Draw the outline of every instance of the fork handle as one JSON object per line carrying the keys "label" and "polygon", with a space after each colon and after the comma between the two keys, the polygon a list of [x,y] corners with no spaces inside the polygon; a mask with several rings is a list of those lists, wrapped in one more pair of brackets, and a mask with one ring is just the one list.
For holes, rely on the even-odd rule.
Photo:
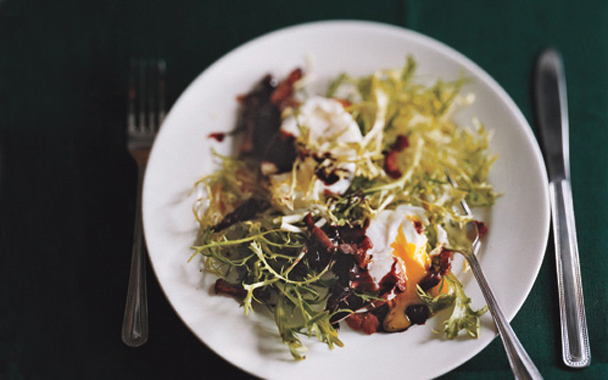
{"label": "fork handle", "polygon": [[145,245],[143,241],[143,234],[141,210],[141,195],[145,166],[138,162],[138,182],[136,200],[136,211],[131,263],[127,295],[126,303],[121,334],[123,342],[130,347],[138,347],[146,343],[148,336],[148,309],[145,260]]}
{"label": "fork handle", "polygon": [[479,285],[501,337],[511,368],[516,379],[541,379],[543,378],[514,332],[503,312],[496,298],[487,281],[479,263],[474,253],[470,252],[467,256],[471,269]]}
{"label": "fork handle", "polygon": [[550,182],[550,191],[556,259],[562,342],[562,348],[563,360],[569,367],[582,368],[590,366],[591,358],[586,319],[578,250],[572,195],[569,181],[565,179]]}

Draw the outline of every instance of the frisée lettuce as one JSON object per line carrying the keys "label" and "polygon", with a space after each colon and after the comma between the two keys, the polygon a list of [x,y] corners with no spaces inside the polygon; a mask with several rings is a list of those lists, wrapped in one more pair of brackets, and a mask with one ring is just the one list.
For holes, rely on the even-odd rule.
{"label": "fris\u00e9e lettuce", "polygon": [[[279,334],[295,359],[304,359],[302,336],[314,337],[331,347],[344,345],[337,336],[341,320],[366,333],[400,331],[423,322],[440,309],[452,308],[451,316],[444,323],[444,335],[451,340],[463,330],[475,338],[480,330],[479,318],[486,310],[473,310],[460,282],[451,271],[452,253],[463,248],[462,225],[471,219],[454,210],[463,198],[473,207],[491,207],[497,196],[487,178],[496,156],[489,152],[490,136],[482,123],[474,119],[467,127],[453,122],[453,110],[472,104],[474,95],[461,93],[467,78],[426,84],[416,77],[416,62],[410,57],[402,69],[382,70],[360,78],[343,73],[329,84],[326,94],[310,94],[305,86],[306,73],[297,69],[281,82],[267,76],[253,91],[239,98],[242,106],[241,121],[233,134],[243,141],[235,158],[214,153],[219,169],[195,183],[205,193],[193,207],[201,229],[191,259],[201,255],[205,269],[219,276],[214,291],[236,297],[247,315],[258,305],[267,307],[273,314]],[[389,236],[386,268],[380,268],[381,252],[368,253],[384,236]],[[405,315],[388,322],[399,304]],[[386,274],[382,279],[371,276],[373,265],[375,272]],[[385,235],[371,236],[372,231],[386,231]],[[457,188],[449,183],[446,173],[458,184]]]}

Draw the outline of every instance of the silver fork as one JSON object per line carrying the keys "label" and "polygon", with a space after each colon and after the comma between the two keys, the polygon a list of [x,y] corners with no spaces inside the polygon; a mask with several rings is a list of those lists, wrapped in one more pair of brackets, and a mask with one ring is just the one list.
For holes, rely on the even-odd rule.
{"label": "silver fork", "polygon": [[[517,337],[509,323],[489,284],[486,279],[476,255],[479,249],[480,243],[480,235],[477,223],[472,220],[466,223],[465,228],[467,239],[472,243],[469,251],[459,251],[466,259],[479,285],[500,335],[511,367],[515,378],[518,379],[542,379],[542,376],[536,367]],[[460,203],[460,209],[466,216],[473,217],[472,213],[466,201],[463,198]],[[447,178],[454,188],[458,188],[457,184],[448,174]]]}
{"label": "silver fork", "polygon": [[121,334],[123,342],[127,345],[133,347],[138,347],[146,343],[148,336],[148,310],[145,259],[145,244],[143,238],[143,233],[141,211],[141,197],[142,185],[150,149],[165,115],[164,84],[166,65],[163,60],[132,60],[129,75],[127,130],[127,145],[129,153],[137,163],[138,175],[135,222],[131,264],[126,303]]}

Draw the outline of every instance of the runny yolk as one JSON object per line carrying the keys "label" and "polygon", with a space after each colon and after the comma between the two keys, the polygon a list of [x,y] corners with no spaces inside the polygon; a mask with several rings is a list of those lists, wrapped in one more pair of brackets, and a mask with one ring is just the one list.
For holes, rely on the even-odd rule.
{"label": "runny yolk", "polygon": [[417,245],[407,241],[403,232],[403,226],[400,226],[396,239],[391,245],[393,255],[400,259],[407,281],[406,290],[395,297],[393,306],[387,315],[384,322],[384,327],[386,331],[400,331],[409,327],[411,323],[405,313],[406,308],[411,305],[421,303],[417,293],[417,285],[427,274],[430,263],[430,259],[425,249],[425,244]]}

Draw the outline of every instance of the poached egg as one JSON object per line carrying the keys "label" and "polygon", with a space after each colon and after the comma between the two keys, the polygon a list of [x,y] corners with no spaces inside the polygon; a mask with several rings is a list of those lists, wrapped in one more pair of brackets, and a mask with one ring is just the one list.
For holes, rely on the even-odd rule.
{"label": "poached egg", "polygon": [[333,183],[326,183],[315,176],[315,169],[319,163],[312,157],[307,157],[297,164],[295,173],[291,172],[278,174],[270,176],[274,197],[280,200],[280,205],[291,210],[306,210],[311,202],[319,199],[324,193],[329,192],[336,194],[342,194],[350,187],[356,168],[354,161],[357,157],[356,150],[351,145],[359,143],[363,140],[363,136],[357,123],[345,109],[342,103],[334,99],[317,96],[312,96],[283,120],[281,130],[298,138],[305,130],[306,138],[306,144],[317,156],[321,157],[326,153],[331,152],[331,157],[339,160],[334,169],[341,177]]}
{"label": "poached egg", "polygon": [[428,273],[431,262],[428,240],[423,230],[430,224],[423,208],[407,205],[401,205],[393,210],[383,210],[370,222],[366,234],[373,244],[369,252],[372,256],[368,269],[373,280],[377,285],[391,270],[393,265],[397,265],[397,270],[403,274],[406,282],[404,291],[395,295],[391,295],[388,300],[391,308],[384,321],[384,330],[389,331],[399,331],[407,329],[411,324],[405,312],[408,306],[421,303],[417,293],[417,285]]}

